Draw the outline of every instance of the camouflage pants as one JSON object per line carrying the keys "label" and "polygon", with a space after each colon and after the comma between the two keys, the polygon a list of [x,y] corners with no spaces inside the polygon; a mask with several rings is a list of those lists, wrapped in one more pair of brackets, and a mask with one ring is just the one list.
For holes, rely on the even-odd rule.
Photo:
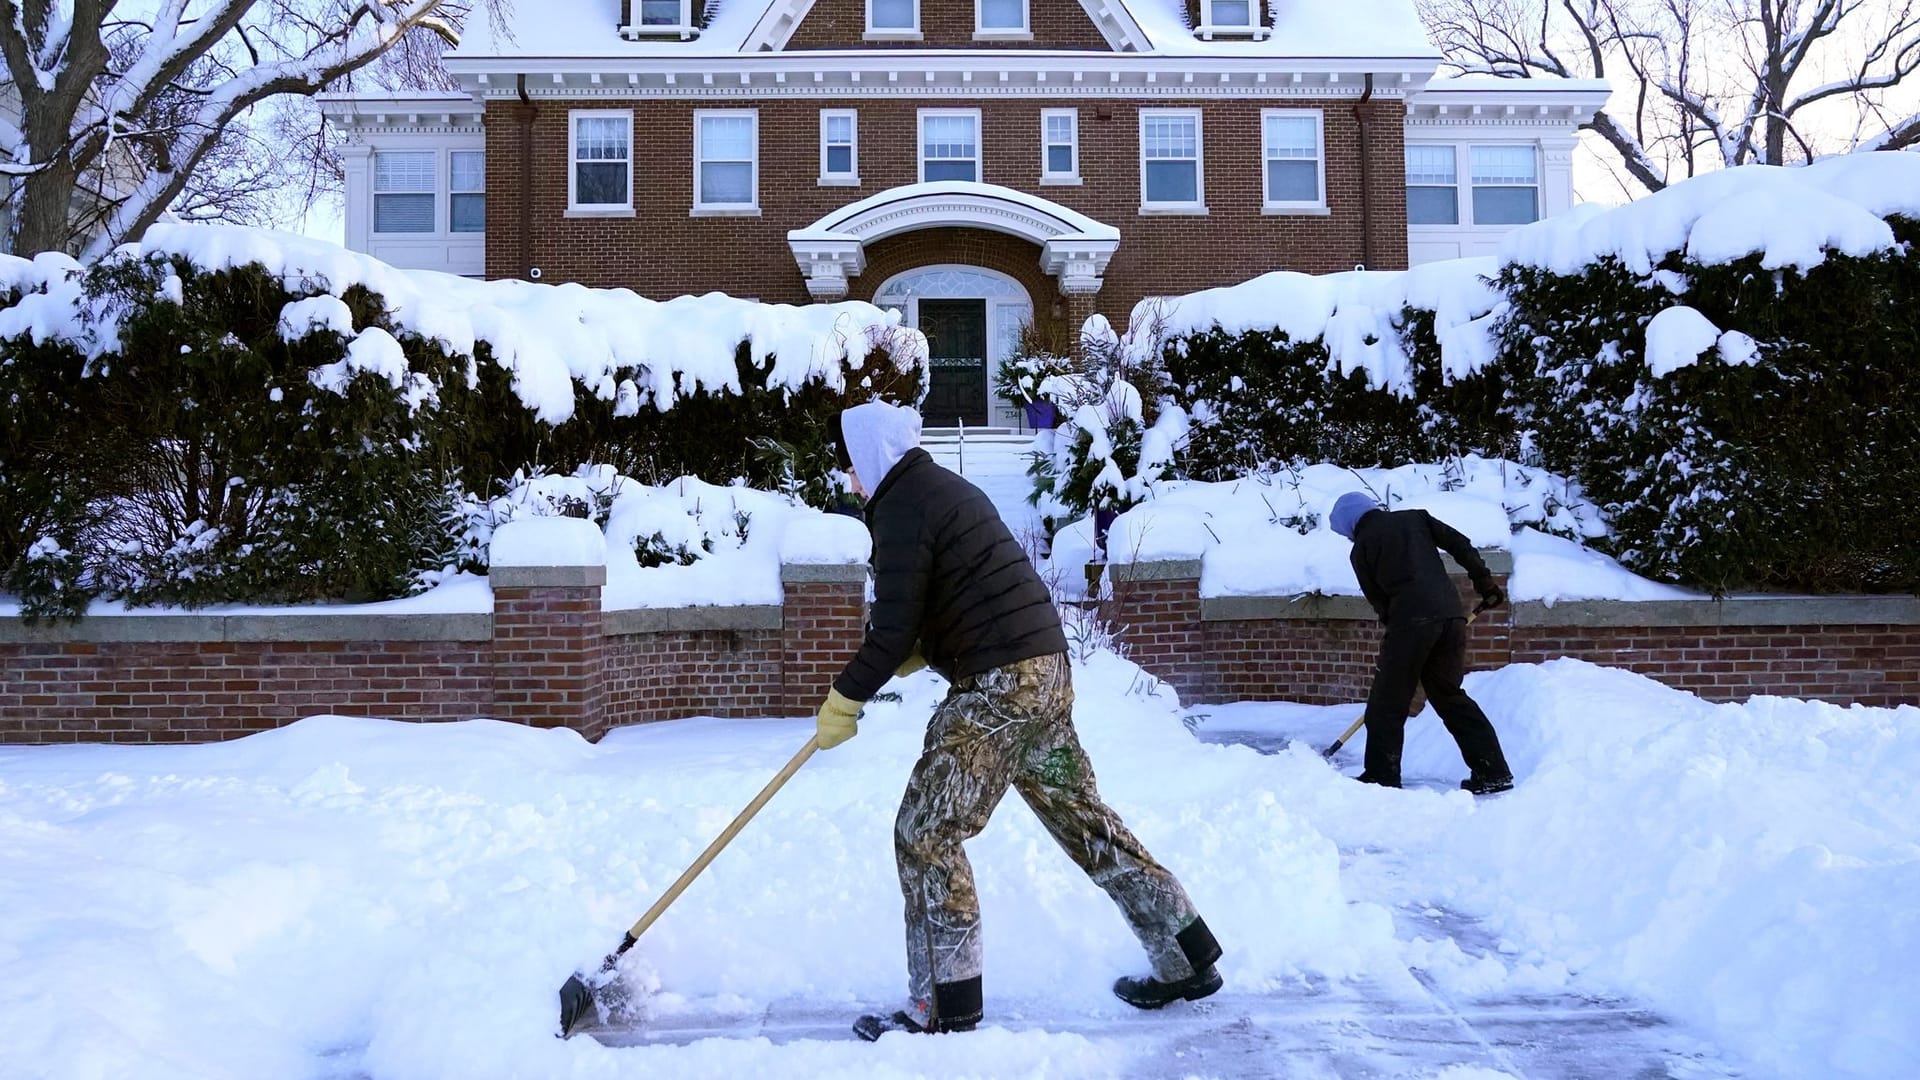
{"label": "camouflage pants", "polygon": [[913,1002],[930,1000],[932,983],[954,983],[980,976],[983,962],[979,911],[972,870],[961,845],[982,831],[1009,786],[1017,790],[1068,856],[1113,898],[1149,955],[1157,979],[1182,980],[1194,974],[1175,938],[1197,915],[1179,882],[1156,862],[1097,793],[1093,772],[1073,727],[1071,674],[1066,656],[1057,654],[1018,662],[956,681],[931,717],[922,754],[912,772],[895,825],[896,860],[905,903],[909,988]]}

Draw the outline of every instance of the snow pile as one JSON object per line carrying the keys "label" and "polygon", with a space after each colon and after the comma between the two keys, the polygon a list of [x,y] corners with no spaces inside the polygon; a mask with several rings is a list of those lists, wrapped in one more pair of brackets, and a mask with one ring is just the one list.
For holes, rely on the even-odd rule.
{"label": "snow pile", "polygon": [[1709,350],[1714,350],[1721,361],[1730,365],[1750,365],[1758,361],[1758,345],[1754,338],[1740,331],[1722,332],[1700,312],[1688,306],[1680,305],[1658,312],[1647,324],[1645,356],[1650,373],[1657,378],[1693,364]]}
{"label": "snow pile", "polygon": [[[1112,527],[1108,547],[1112,562],[1202,558],[1202,596],[1361,595],[1349,559],[1352,544],[1329,529],[1325,519],[1334,501],[1347,491],[1366,491],[1394,509],[1422,508],[1466,535],[1480,549],[1507,549],[1514,558],[1508,593],[1516,600],[1692,598],[1695,593],[1640,578],[1577,540],[1605,536],[1607,529],[1598,509],[1585,502],[1579,485],[1553,474],[1503,461],[1470,456],[1446,463],[1354,470],[1323,464],[1218,483],[1165,480],[1145,503],[1121,514]],[[1049,567],[1062,583],[1083,581],[1081,569],[1092,554],[1091,526],[1081,521],[1062,530],[1055,542]]]}
{"label": "snow pile", "polygon": [[[1118,914],[1012,797],[970,847],[985,917],[987,1030],[960,1039],[851,1042],[713,1040],[621,1050],[552,1038],[559,981],[597,959],[811,733],[811,720],[689,721],[623,729],[590,746],[571,733],[488,723],[417,725],[327,717],[227,744],[185,747],[49,747],[0,750],[1,1034],[10,1068],[27,1076],[472,1076],[1110,1076],[1129,1072],[1125,1037],[1058,1031],[1094,1019],[1124,1032],[1160,1022],[1113,1001],[1106,984],[1144,962]],[[1920,1057],[1920,913],[1907,900],[1920,885],[1920,712],[1773,700],[1713,706],[1633,675],[1570,661],[1471,675],[1468,685],[1499,726],[1522,783],[1512,796],[1478,803],[1460,792],[1384,791],[1344,780],[1317,755],[1359,707],[1214,706],[1192,716],[1203,731],[1270,729],[1305,737],[1277,755],[1193,741],[1170,695],[1107,653],[1076,666],[1077,721],[1107,800],[1185,885],[1223,943],[1229,994],[1312,1008],[1354,985],[1381,988],[1386,1010],[1433,1009],[1414,980],[1522,1009],[1537,995],[1633,997],[1754,1060],[1735,1075],[1909,1076]],[[940,682],[925,672],[898,684],[904,701],[869,707],[858,739],[811,761],[629,954],[629,974],[650,987],[653,1023],[763,1015],[771,1006],[839,1017],[901,1000],[903,939],[891,844],[892,816]],[[1408,779],[1452,782],[1465,768],[1430,713],[1409,724]],[[1485,1048],[1435,1041],[1408,1044],[1430,1075],[1456,1075]],[[1448,912],[1492,933],[1484,949],[1423,917]],[[996,1030],[996,1019],[1038,1016],[1055,1032]],[[1193,1066],[1210,1076],[1233,1064],[1202,1057]]]}
{"label": "snow pile", "polygon": [[[687,476],[657,487],[641,483],[604,466],[589,466],[571,474],[522,478],[507,495],[467,508],[467,543],[474,553],[487,552],[492,565],[555,565],[546,560],[559,557],[559,565],[606,564],[605,610],[697,606],[777,605],[783,602],[782,562],[865,564],[871,539],[859,519],[817,511],[790,497],[740,486],[720,486]],[[515,533],[516,527],[529,520],[582,518],[572,534],[555,539],[544,520],[540,531]],[[582,536],[604,533],[604,556]]]}
{"label": "snow pile", "polygon": [[1864,153],[1831,158],[1803,167],[1748,165],[1698,176],[1622,206],[1607,208],[1592,204],[1511,231],[1502,242],[1501,263],[1536,267],[1569,276],[1604,258],[1617,258],[1633,273],[1644,276],[1669,255],[1680,251],[1697,264],[1722,264],[1758,253],[1765,268],[1806,270],[1823,263],[1829,250],[1862,257],[1894,248],[1895,240],[1885,218],[1897,214],[1920,218],[1920,158],[1900,154]]}
{"label": "snow pile", "polygon": [[1493,258],[1467,258],[1430,263],[1404,271],[1356,271],[1318,276],[1279,270],[1239,284],[1172,297],[1150,297],[1137,304],[1129,320],[1135,350],[1155,350],[1159,343],[1218,328],[1231,336],[1254,331],[1279,331],[1295,342],[1324,340],[1331,364],[1343,375],[1364,371],[1373,387],[1411,397],[1413,356],[1401,332],[1404,308],[1432,311],[1444,375],[1454,379],[1475,372],[1495,357],[1497,347],[1492,328],[1505,309],[1505,299],[1493,283],[1500,267]]}
{"label": "snow pile", "polygon": [[[306,237],[252,228],[204,225],[157,225],[137,245],[125,245],[108,258],[178,257],[209,273],[256,263],[294,288],[339,298],[356,284],[383,297],[396,327],[438,342],[450,353],[471,357],[483,341],[497,363],[512,373],[515,392],[541,420],[559,424],[574,413],[576,384],[600,399],[615,401],[617,415],[632,415],[645,404],[666,411],[682,394],[741,392],[736,350],[745,341],[754,366],[767,372],[767,386],[792,390],[816,382],[838,391],[872,359],[887,357],[903,372],[926,364],[925,336],[899,325],[899,315],[863,302],[800,306],[763,304],[714,293],[655,301],[626,290],[505,280],[476,281],[445,273],[396,269],[366,255]],[[112,310],[90,311],[71,279],[80,266],[64,256],[43,256],[31,262],[0,255],[0,282],[28,295],[0,314],[0,339],[29,331],[38,340],[63,336],[94,356],[113,352],[119,343]],[[343,328],[344,308],[305,296],[281,312],[282,334]],[[355,339],[356,363],[385,366],[396,357],[387,333],[369,327]]]}

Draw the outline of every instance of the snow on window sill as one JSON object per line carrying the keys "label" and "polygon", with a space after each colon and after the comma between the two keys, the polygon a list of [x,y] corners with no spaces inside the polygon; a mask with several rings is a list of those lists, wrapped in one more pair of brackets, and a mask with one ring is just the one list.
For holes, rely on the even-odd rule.
{"label": "snow on window sill", "polygon": [[1262,206],[1262,214],[1268,216],[1331,217],[1331,209],[1324,205],[1292,204],[1268,204]]}
{"label": "snow on window sill", "polygon": [[715,206],[695,205],[690,212],[690,217],[759,217],[762,210],[757,206],[733,206],[725,205]]}
{"label": "snow on window sill", "polygon": [[574,206],[568,208],[562,215],[567,218],[631,218],[636,216],[636,210],[630,206],[621,207],[611,206]]}
{"label": "snow on window sill", "polygon": [[629,25],[619,28],[620,36],[626,40],[637,40],[651,38],[673,37],[683,41],[696,39],[702,31],[699,26],[679,25]]}
{"label": "snow on window sill", "polygon": [[858,176],[821,175],[817,180],[818,186],[842,187],[857,187],[861,184]]}
{"label": "snow on window sill", "polygon": [[1207,216],[1211,211],[1203,204],[1181,204],[1169,205],[1143,204],[1138,211],[1141,216]]}

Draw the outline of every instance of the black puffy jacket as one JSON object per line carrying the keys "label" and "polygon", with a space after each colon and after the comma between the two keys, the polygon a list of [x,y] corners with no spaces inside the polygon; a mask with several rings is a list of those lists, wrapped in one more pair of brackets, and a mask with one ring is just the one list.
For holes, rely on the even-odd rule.
{"label": "black puffy jacket", "polygon": [[1460,598],[1437,551],[1444,548],[1478,585],[1491,577],[1487,567],[1467,537],[1421,509],[1396,511],[1374,510],[1361,517],[1354,528],[1351,562],[1365,596],[1384,623],[1395,625],[1465,617]]}
{"label": "black puffy jacket", "polygon": [[1024,659],[1066,651],[1066,642],[1057,610],[1044,583],[986,495],[960,476],[938,465],[923,449],[914,448],[901,458],[870,496],[865,516],[873,538],[874,597],[864,644],[835,681],[834,688],[853,701],[866,701],[876,694],[912,652],[916,641],[930,666],[949,679],[958,679]]}

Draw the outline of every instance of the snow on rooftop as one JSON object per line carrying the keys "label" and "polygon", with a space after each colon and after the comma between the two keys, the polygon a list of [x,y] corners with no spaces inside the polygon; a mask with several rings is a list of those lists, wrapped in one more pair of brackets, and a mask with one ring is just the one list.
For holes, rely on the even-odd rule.
{"label": "snow on rooftop", "polygon": [[[1412,0],[1268,0],[1275,28],[1261,41],[1229,37],[1206,41],[1195,36],[1188,24],[1184,0],[1125,0],[1125,6],[1147,35],[1154,53],[1179,56],[1374,57],[1438,58],[1440,54],[1428,40]],[[710,24],[691,42],[668,36],[628,42],[617,34],[620,12],[619,0],[505,0],[504,26],[477,4],[458,47],[447,53],[450,58],[519,57],[581,58],[737,54],[767,8],[767,0],[716,0],[709,6]]]}
{"label": "snow on rooftop", "polygon": [[1429,80],[1421,93],[1531,93],[1554,92],[1586,92],[1611,93],[1611,85],[1606,79],[1572,79],[1540,75],[1523,78],[1511,78],[1489,75],[1458,75],[1454,76],[1438,76]]}

